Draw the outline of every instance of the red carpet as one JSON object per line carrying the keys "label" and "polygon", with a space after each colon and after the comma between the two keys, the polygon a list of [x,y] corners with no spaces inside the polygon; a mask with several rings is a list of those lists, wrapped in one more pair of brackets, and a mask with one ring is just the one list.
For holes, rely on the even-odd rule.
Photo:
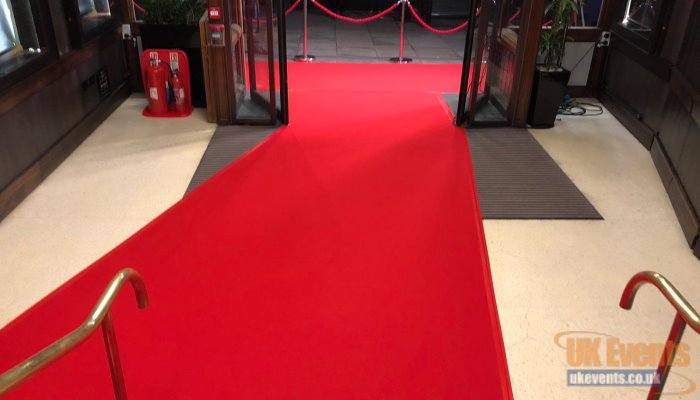
{"label": "red carpet", "polygon": [[[149,308],[137,311],[131,288],[125,288],[113,311],[129,399],[512,399],[465,132],[451,125],[449,115],[435,91],[458,84],[452,66],[290,65],[291,124],[209,181],[110,253],[0,331],[0,371],[4,371],[81,324],[111,277],[123,267],[133,267],[143,275],[151,301]],[[113,389],[100,333],[9,395],[8,399],[111,399]],[[399,90],[398,84],[410,81],[412,86]]]}

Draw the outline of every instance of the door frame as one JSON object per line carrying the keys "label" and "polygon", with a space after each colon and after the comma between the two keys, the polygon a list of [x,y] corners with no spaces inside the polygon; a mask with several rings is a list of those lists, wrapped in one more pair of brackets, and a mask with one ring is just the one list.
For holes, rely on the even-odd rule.
{"label": "door frame", "polygon": [[[523,0],[521,15],[521,24],[515,49],[513,86],[507,110],[507,118],[509,123],[514,126],[525,126],[534,76],[540,33],[544,15],[545,0]],[[461,126],[469,119],[466,112],[467,92],[473,47],[475,26],[471,23],[467,30],[457,111],[455,123]],[[470,11],[471,21],[476,16],[478,0],[472,2]],[[494,10],[500,16],[503,10]],[[495,24],[500,26],[500,17]],[[505,1],[500,7],[506,7]]]}

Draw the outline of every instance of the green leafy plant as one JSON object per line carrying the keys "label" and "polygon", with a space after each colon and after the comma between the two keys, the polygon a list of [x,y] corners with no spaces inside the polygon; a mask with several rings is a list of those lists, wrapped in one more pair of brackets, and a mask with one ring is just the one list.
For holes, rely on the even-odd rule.
{"label": "green leafy plant", "polygon": [[206,7],[205,3],[200,0],[142,0],[141,5],[146,11],[144,17],[144,23],[151,24],[165,24],[196,25]]}
{"label": "green leafy plant", "polygon": [[544,58],[544,66],[551,68],[561,68],[561,64],[565,49],[565,42],[570,39],[567,35],[568,28],[573,15],[578,11],[578,6],[576,0],[551,0],[545,8],[544,21],[551,21],[550,25],[542,28],[539,46],[539,52]]}

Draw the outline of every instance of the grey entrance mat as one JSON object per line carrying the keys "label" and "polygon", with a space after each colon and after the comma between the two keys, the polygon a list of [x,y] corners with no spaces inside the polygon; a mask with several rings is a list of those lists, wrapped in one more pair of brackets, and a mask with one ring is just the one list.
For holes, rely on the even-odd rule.
{"label": "grey entrance mat", "polygon": [[483,219],[602,219],[602,217],[544,149],[526,129],[504,128],[474,129],[469,127],[467,133],[475,174]]}
{"label": "grey entrance mat", "polygon": [[186,194],[193,190],[243,154],[257,145],[279,128],[275,126],[218,126],[201,160],[187,189]]}
{"label": "grey entrance mat", "polygon": [[[488,129],[468,129],[468,135],[483,218],[492,219],[603,219],[600,215],[527,130],[511,128],[492,128]],[[272,134],[279,127],[265,126],[220,126],[216,130],[187,189],[188,193]]]}

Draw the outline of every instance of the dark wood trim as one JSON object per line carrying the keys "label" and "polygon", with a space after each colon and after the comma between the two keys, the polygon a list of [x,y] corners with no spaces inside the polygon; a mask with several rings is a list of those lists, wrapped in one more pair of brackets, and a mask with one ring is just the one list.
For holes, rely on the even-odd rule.
{"label": "dark wood trim", "polygon": [[516,76],[514,78],[513,90],[508,109],[508,118],[514,126],[526,126],[527,116],[535,71],[541,27],[543,23],[545,0],[531,0],[525,1],[521,16],[522,25],[519,34],[519,38],[516,50],[515,63]]}
{"label": "dark wood trim", "polygon": [[[588,76],[586,96],[597,97],[600,95],[602,82],[608,50],[608,47],[597,47],[594,49]],[[600,11],[598,22],[597,33],[595,38],[591,38],[593,42],[598,43],[603,32],[610,30],[612,15],[611,7],[617,2],[613,0],[603,0]]]}
{"label": "dark wood trim", "polygon": [[143,92],[143,85],[138,48],[134,41],[136,37],[132,36],[131,38],[123,39],[123,44],[127,66],[129,73],[129,85],[132,92]]}
{"label": "dark wood trim", "polygon": [[600,38],[601,34],[603,30],[597,27],[572,27],[567,31],[567,35],[570,37],[572,42],[598,42]]}
{"label": "dark wood trim", "polygon": [[603,75],[605,70],[605,64],[608,52],[607,47],[597,47],[594,51],[589,72],[587,84],[589,91],[589,95],[593,97],[597,97],[600,95]]}
{"label": "dark wood trim", "polygon": [[636,46],[619,36],[613,35],[611,42],[611,46],[633,60],[640,65],[664,81],[668,81],[670,74],[671,65],[668,61],[656,56],[647,54],[645,51]]}
{"label": "dark wood trim", "polygon": [[661,50],[659,53],[661,57],[671,62],[671,64],[676,64],[682,47],[689,22],[696,23],[691,17],[694,0],[674,0],[670,14],[670,21],[674,22],[664,25],[667,27]]}
{"label": "dark wood trim", "polygon": [[635,136],[645,148],[650,149],[654,140],[655,134],[650,128],[639,120],[639,116],[634,115],[627,109],[620,105],[625,103],[620,99],[614,97],[608,93],[603,93],[600,97],[601,102],[611,113],[621,123]]}
{"label": "dark wood trim", "polygon": [[129,95],[130,91],[128,84],[124,83],[67,133],[55,144],[50,148],[33,164],[29,167],[0,192],[0,222],[14,209],[80,145]]}
{"label": "dark wood trim", "polygon": [[694,251],[693,253],[696,257],[700,259],[700,240],[696,240],[696,242],[694,247]]}
{"label": "dark wood trim", "polygon": [[117,40],[118,34],[116,33],[105,35],[99,39],[92,42],[81,50],[74,51],[67,54],[55,63],[39,72],[32,75],[31,78],[22,80],[13,86],[7,89],[0,98],[0,114],[6,113],[17,105],[60,78],[66,74],[72,71],[95,55],[103,48],[109,47]]}
{"label": "dark wood trim", "polygon": [[207,121],[213,123],[217,122],[216,117],[217,113],[216,96],[214,96],[214,90],[212,87],[212,81],[209,51],[210,49],[207,37],[209,31],[208,22],[208,14],[206,11],[202,17],[201,17],[199,22],[200,32],[200,41],[201,47],[204,78],[205,94],[207,106]]}

